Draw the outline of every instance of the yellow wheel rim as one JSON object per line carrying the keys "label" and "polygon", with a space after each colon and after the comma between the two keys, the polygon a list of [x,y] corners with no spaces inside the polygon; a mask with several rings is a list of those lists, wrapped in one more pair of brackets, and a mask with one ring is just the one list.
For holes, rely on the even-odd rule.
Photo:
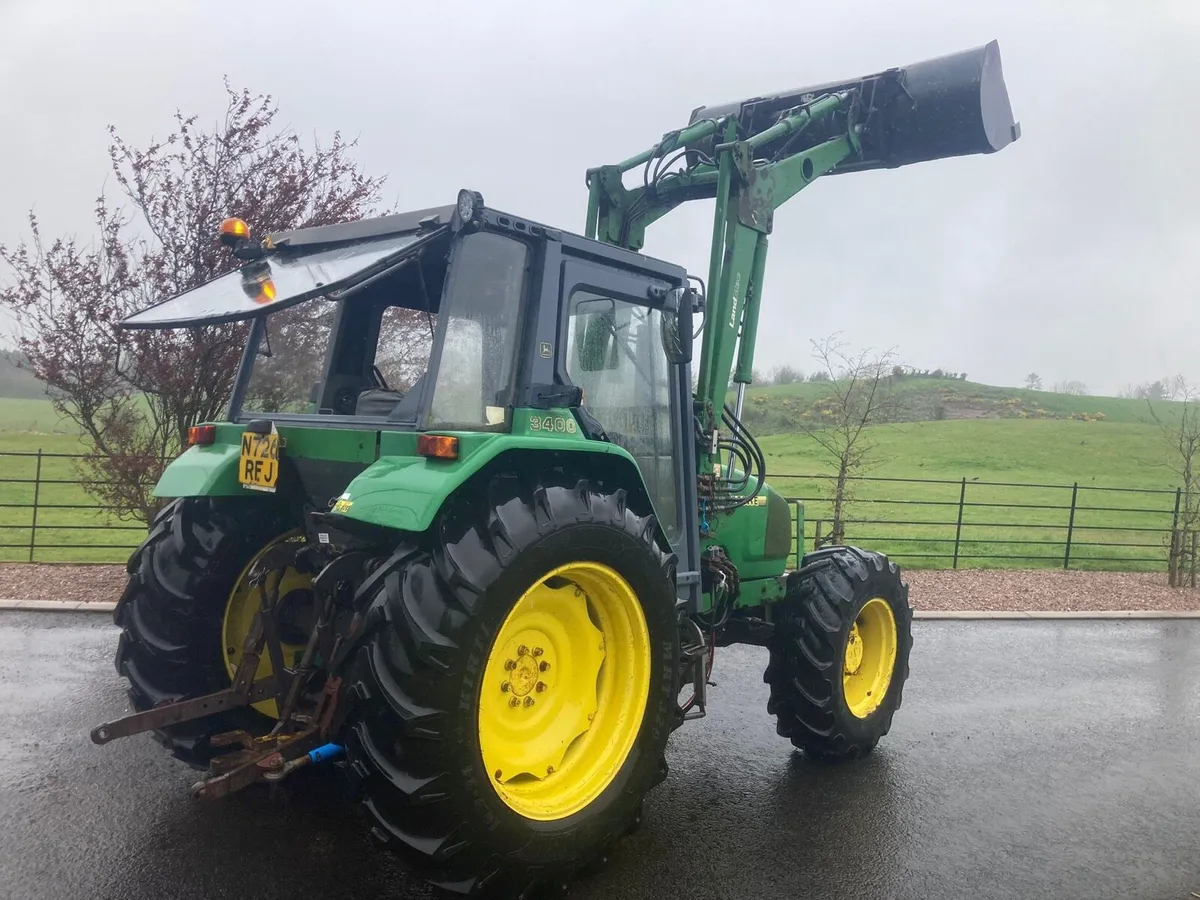
{"label": "yellow wheel rim", "polygon": [[587,807],[609,786],[624,764],[640,730],[648,699],[651,663],[650,637],[642,608],[632,587],[612,568],[592,562],[576,562],[553,569],[528,589],[512,607],[491,647],[481,686],[478,713],[478,731],[483,761],[496,794],[513,810],[526,818],[543,821],[563,819]]}
{"label": "yellow wheel rim", "polygon": [[897,649],[897,628],[894,615],[888,603],[883,598],[873,598],[863,606],[850,630],[845,648],[843,683],[845,700],[852,714],[859,718],[867,718],[878,708],[887,694],[895,664]]}
{"label": "yellow wheel rim", "polygon": [[[244,644],[260,605],[260,591],[248,578],[250,570],[261,557],[274,547],[290,540],[304,540],[301,532],[297,530],[282,535],[265,545],[242,570],[227,600],[222,628],[223,656],[225,667],[232,681],[243,654]],[[285,570],[279,586],[279,598],[282,613],[286,613],[290,606],[304,599],[298,592],[311,592],[312,576],[289,567]],[[281,647],[286,665],[297,665],[305,647],[304,642],[297,643],[286,640],[286,635],[281,635]],[[274,670],[267,650],[264,644],[255,676],[255,680],[271,676]],[[253,708],[267,716],[278,719],[278,707],[274,698],[253,704]],[[272,582],[278,575],[273,572],[269,576]]]}

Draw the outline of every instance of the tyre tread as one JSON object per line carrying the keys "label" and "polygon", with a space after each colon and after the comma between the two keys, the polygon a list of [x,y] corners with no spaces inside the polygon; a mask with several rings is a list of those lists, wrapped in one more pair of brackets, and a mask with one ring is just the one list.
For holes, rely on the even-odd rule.
{"label": "tyre tread", "polygon": [[[776,633],[769,645],[770,659],[763,680],[771,687],[767,711],[777,718],[777,731],[809,756],[824,760],[855,759],[869,753],[889,730],[895,713],[900,707],[909,670],[912,613],[908,603],[908,589],[896,564],[882,554],[850,546],[832,546],[806,555],[800,568],[789,577],[786,599],[778,605]],[[898,664],[885,702],[863,724],[853,720],[840,701],[841,656],[843,639],[867,593],[886,596],[896,616]]]}
{"label": "tyre tread", "polygon": [[[374,581],[372,607],[385,610],[374,634],[356,651],[353,676],[363,683],[347,740],[348,766],[376,839],[397,853],[410,868],[446,893],[469,895],[498,892],[506,896],[525,896],[535,887],[564,882],[628,830],[624,819],[597,824],[602,836],[579,858],[544,866],[522,856],[524,848],[496,844],[490,832],[497,822],[467,783],[468,775],[447,763],[451,716],[461,711],[452,685],[482,650],[480,628],[475,625],[487,587],[542,540],[577,524],[608,523],[645,545],[665,578],[673,574],[674,559],[655,544],[656,524],[651,515],[639,515],[628,507],[624,491],[606,492],[583,479],[541,479],[500,476],[492,479],[482,497],[489,506],[471,516],[446,516],[436,528],[432,547],[419,553],[403,546],[383,565],[391,571],[386,579]],[[646,780],[646,790],[662,770],[660,747]],[[664,704],[663,725],[670,731]]]}
{"label": "tyre tread", "polygon": [[[141,545],[132,553],[127,564],[128,581],[114,612],[114,622],[121,630],[114,661],[117,672],[128,680],[128,698],[133,711],[144,711],[164,702],[200,695],[227,687],[229,682],[221,657],[221,623],[228,594],[247,559],[267,540],[286,529],[277,511],[269,505],[222,498],[175,499],[158,513]],[[211,734],[259,724],[257,714],[247,709],[238,709],[156,730],[153,736],[177,758],[195,768],[205,769],[217,751],[208,744]]]}

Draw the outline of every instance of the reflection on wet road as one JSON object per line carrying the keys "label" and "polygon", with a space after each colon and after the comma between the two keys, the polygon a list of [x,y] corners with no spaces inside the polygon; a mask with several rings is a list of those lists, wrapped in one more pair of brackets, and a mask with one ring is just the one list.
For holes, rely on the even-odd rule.
{"label": "reflection on wet road", "polygon": [[[947,898],[1186,898],[1200,890],[1200,621],[1135,622],[919,622],[904,705],[886,742],[864,762],[833,768],[811,764],[777,736],[765,711],[764,650],[737,647],[718,652],[709,717],[675,733],[669,755],[671,777],[649,799],[643,828],[617,847],[608,868],[574,886],[577,898]],[[106,616],[0,612],[0,898],[124,898],[360,898],[425,896],[387,857],[374,851],[327,781],[311,794],[272,797],[258,790],[215,805],[196,804],[186,793],[195,776],[143,735],[96,748],[87,738],[91,726],[124,712],[123,691],[111,663],[115,632]]]}

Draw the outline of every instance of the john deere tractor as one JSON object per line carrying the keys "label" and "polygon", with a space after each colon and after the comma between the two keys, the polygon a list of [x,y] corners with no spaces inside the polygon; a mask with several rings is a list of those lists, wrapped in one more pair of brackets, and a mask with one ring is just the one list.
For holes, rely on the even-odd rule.
{"label": "john deere tractor", "polygon": [[[566,883],[638,822],[644,796],[668,774],[664,753],[671,731],[705,713],[714,651],[734,642],[768,647],[769,710],[781,735],[814,760],[860,758],[888,732],[908,673],[911,611],[899,569],[880,552],[827,545],[786,565],[803,533],[788,503],[766,484],[763,453],[740,419],[752,367],[774,211],[820,177],[999,150],[1018,138],[995,44],[871,75],[694,110],[687,125],[625,161],[588,170],[586,231],[582,236],[488,207],[479,193],[465,189],[447,206],[256,237],[242,220],[226,220],[219,236],[240,264],[231,272],[125,319],[128,332],[241,323],[248,336],[225,421],[196,423],[187,449],[164,471],[155,493],[169,501],[128,563],[129,580],[117,606],[116,669],[128,682],[132,714],[94,729],[95,743],[151,731],[173,755],[204,772],[192,793],[207,800],[331,759],[365,812],[375,839],[400,853],[422,878],[453,893],[516,896]],[[715,201],[708,279],[641,252],[646,227],[684,202]]]}

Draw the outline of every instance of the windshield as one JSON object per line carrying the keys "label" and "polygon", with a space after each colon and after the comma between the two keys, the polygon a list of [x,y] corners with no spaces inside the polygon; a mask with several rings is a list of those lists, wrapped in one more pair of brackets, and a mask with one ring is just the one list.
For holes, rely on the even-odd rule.
{"label": "windshield", "polygon": [[482,232],[466,236],[454,253],[449,287],[440,310],[442,348],[428,421],[430,427],[477,428],[503,425],[510,392],[528,251],[525,243],[497,234]]}

